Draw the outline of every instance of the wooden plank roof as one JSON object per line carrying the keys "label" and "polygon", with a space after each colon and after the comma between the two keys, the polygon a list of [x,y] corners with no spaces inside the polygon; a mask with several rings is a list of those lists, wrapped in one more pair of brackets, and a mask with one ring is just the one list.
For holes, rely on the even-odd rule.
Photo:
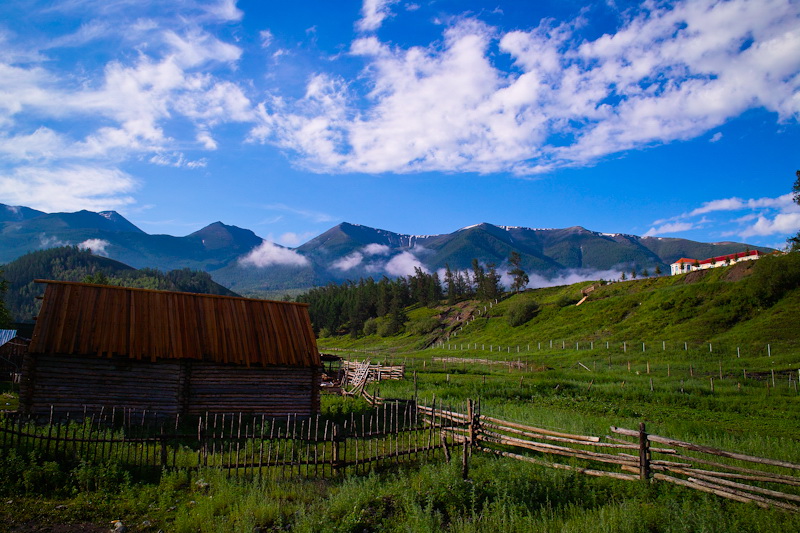
{"label": "wooden plank roof", "polygon": [[124,355],[134,359],[193,359],[244,365],[264,365],[319,366],[320,359],[306,304],[222,296],[160,291],[60,281],[36,280],[47,285],[29,351],[33,353],[110,356]]}

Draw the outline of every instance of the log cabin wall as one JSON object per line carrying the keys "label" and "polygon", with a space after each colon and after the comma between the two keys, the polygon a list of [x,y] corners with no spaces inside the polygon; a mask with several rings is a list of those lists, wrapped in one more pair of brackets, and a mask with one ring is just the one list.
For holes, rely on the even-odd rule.
{"label": "log cabin wall", "polygon": [[43,304],[23,367],[20,401],[21,409],[35,415],[49,412],[51,404],[57,412],[76,412],[85,406],[122,407],[155,411],[164,415],[243,412],[280,416],[288,414],[310,415],[318,411],[321,361],[305,304],[126,288],[69,282],[41,281],[47,284]]}
{"label": "log cabin wall", "polygon": [[242,412],[279,416],[294,414],[308,417],[319,410],[319,393],[320,373],[317,369],[286,367],[246,367],[199,362],[166,360],[153,363],[122,358],[105,358],[28,354],[25,363],[25,378],[21,384],[20,407],[23,412],[37,416],[48,415],[52,405],[54,414],[80,414],[86,407],[91,413],[102,409],[123,408],[157,413],[163,416]]}
{"label": "log cabin wall", "polygon": [[93,410],[101,408],[125,407],[136,410],[145,410],[173,416],[179,412],[178,398],[180,366],[180,361],[160,361],[144,364],[124,358],[107,359],[94,357],[42,354],[38,355],[28,354],[25,361],[20,393],[20,410],[28,414],[39,415],[48,414],[52,405],[54,412],[62,415],[68,412],[74,414],[82,413],[85,406]]}
{"label": "log cabin wall", "polygon": [[296,413],[300,416],[309,416],[319,410],[319,391],[321,374],[317,368],[289,367],[274,367],[258,368],[197,362],[191,364],[191,380],[187,414],[198,415],[208,412],[229,412],[262,413],[272,416],[283,416]]}

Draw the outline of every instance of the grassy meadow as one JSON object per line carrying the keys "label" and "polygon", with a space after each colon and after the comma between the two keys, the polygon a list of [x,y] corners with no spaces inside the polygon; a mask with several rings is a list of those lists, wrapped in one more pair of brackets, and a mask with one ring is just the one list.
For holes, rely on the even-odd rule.
{"label": "grassy meadow", "polygon": [[[748,454],[800,463],[800,323],[800,289],[794,281],[795,258],[775,262],[759,272],[754,265],[741,265],[694,274],[639,280],[597,286],[582,305],[576,306],[589,283],[527,291],[496,302],[463,302],[450,306],[408,308],[406,332],[391,336],[328,337],[319,339],[320,350],[353,359],[406,366],[406,379],[368,384],[369,392],[385,398],[418,398],[421,403],[441,402],[459,409],[467,399],[480,400],[482,414],[553,430],[603,437],[612,426],[634,429],[643,421],[651,433]],[[434,532],[522,531],[571,532],[743,532],[800,530],[800,514],[764,509],[661,482],[646,483],[600,478],[477,453],[470,458],[469,479],[461,479],[460,457],[381,466],[369,474],[317,479],[247,481],[211,470],[197,472],[169,471],[157,481],[137,481],[116,464],[59,466],[35,454],[23,457],[8,454],[0,460],[0,492],[6,505],[0,508],[0,530],[29,531],[56,525],[106,531],[112,519],[121,519],[133,531],[223,532],[228,531]],[[370,409],[361,399],[323,396],[323,415],[334,419]],[[511,316],[529,300],[527,320],[513,327]],[[800,495],[800,486],[786,489]]]}

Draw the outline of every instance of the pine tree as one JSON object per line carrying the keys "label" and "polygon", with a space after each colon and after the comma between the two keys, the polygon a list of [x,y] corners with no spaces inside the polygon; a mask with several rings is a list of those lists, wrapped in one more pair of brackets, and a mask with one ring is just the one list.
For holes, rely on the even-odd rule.
{"label": "pine tree", "polygon": [[524,270],[521,269],[521,257],[518,252],[512,251],[509,258],[509,263],[512,269],[507,272],[513,279],[511,289],[516,293],[525,288],[529,281],[529,277]]}
{"label": "pine tree", "polygon": [[446,263],[445,276],[445,282],[447,294],[448,302],[451,305],[455,303],[457,295],[457,288],[456,277],[449,265],[449,263]]}
{"label": "pine tree", "polygon": [[[795,204],[800,205],[800,170],[796,170],[796,180],[793,186],[792,192],[793,194],[792,198]],[[790,250],[795,252],[800,251],[800,230],[795,236],[791,237],[786,241],[788,245]]]}
{"label": "pine tree", "polygon": [[485,280],[486,276],[485,270],[476,257],[472,259],[472,281],[476,298],[479,300],[486,300],[487,298],[484,291],[486,284]]}
{"label": "pine tree", "polygon": [[502,294],[501,280],[494,263],[489,263],[487,266],[487,270],[484,279],[484,286],[482,291],[486,300],[493,300],[499,298]]}

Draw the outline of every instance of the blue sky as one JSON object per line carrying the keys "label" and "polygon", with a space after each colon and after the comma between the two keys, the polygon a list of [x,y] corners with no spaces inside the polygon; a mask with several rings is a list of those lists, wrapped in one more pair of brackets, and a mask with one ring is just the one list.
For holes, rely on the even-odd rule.
{"label": "blue sky", "polygon": [[0,9],[0,202],[49,211],[116,209],[146,232],[185,235],[217,220],[243,227],[284,246],[296,246],[343,220],[412,235],[446,233],[479,222],[540,228],[579,225],[598,231],[780,246],[800,228],[800,210],[789,194],[800,159],[800,4],[790,0],[658,2],[507,1],[277,1],[5,0]]}

